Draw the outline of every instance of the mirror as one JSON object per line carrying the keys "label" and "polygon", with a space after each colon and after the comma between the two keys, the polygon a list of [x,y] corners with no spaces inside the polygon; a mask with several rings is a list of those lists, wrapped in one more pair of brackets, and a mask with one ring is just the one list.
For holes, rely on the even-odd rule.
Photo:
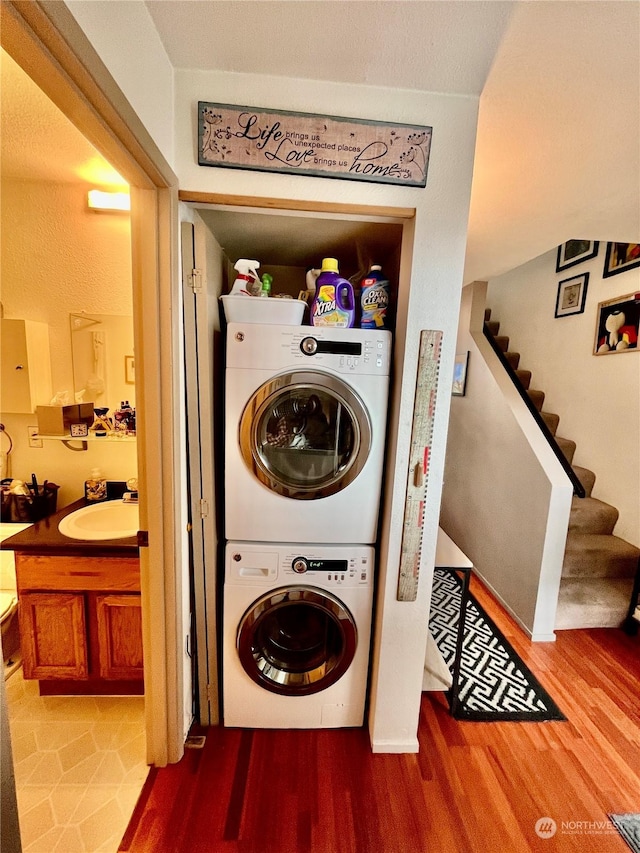
{"label": "mirror", "polygon": [[131,406],[135,408],[135,367],[133,337],[133,320],[131,316],[78,313],[70,313],[73,377],[76,402],[92,402],[98,407],[107,407],[112,411],[119,407],[121,401],[128,400]]}

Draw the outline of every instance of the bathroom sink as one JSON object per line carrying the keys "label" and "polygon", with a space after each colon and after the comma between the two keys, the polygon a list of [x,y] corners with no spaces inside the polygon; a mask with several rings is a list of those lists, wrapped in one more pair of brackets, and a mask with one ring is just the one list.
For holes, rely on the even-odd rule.
{"label": "bathroom sink", "polygon": [[139,523],[138,505],[134,503],[125,503],[119,500],[103,502],[81,508],[61,519],[58,525],[60,533],[72,539],[91,540],[101,540],[125,538],[137,535]]}

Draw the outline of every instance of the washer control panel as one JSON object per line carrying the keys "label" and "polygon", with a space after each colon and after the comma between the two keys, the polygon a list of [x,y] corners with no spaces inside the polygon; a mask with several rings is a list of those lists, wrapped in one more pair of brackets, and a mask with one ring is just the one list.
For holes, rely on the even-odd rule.
{"label": "washer control panel", "polygon": [[228,542],[226,550],[226,584],[244,584],[272,586],[282,583],[295,583],[329,588],[370,586],[374,581],[374,550],[371,546],[315,545],[239,542]]}
{"label": "washer control panel", "polygon": [[292,558],[288,567],[287,560],[283,560],[283,569],[286,574],[293,574],[303,577],[310,582],[314,580],[322,579],[323,585],[328,584],[339,586],[366,584],[370,578],[371,561],[367,555],[340,558],[338,555],[329,557],[319,557],[304,555],[297,555]]}

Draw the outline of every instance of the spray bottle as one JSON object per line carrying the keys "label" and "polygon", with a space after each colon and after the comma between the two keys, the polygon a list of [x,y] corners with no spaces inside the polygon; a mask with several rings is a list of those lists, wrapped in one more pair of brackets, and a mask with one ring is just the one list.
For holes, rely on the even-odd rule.
{"label": "spray bottle", "polygon": [[271,287],[273,279],[271,275],[267,273],[263,273],[262,277],[261,286],[261,290],[259,296],[264,297],[270,297],[271,293]]}
{"label": "spray bottle", "polygon": [[247,295],[252,296],[259,295],[262,287],[262,283],[257,273],[260,264],[257,260],[240,259],[235,263],[234,268],[238,273],[233,285],[231,292],[232,295]]}

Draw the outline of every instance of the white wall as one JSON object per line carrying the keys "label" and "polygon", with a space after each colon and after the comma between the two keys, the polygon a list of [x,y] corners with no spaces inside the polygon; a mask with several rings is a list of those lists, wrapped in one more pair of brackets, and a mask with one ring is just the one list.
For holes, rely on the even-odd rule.
{"label": "white wall", "polygon": [[[174,167],[182,190],[371,205],[386,205],[416,208],[415,233],[410,294],[403,294],[396,340],[391,432],[379,578],[379,603],[375,643],[371,733],[374,750],[415,751],[433,562],[437,531],[449,401],[449,381],[452,371],[465,244],[477,104],[475,99],[249,75],[178,71],[176,78],[176,156]],[[429,125],[433,126],[433,142],[427,187],[422,189],[204,167],[197,165],[197,102],[203,100]],[[443,329],[442,380],[439,391],[427,503],[421,583],[416,603],[395,601],[419,333],[421,328]]]}
{"label": "white wall", "polygon": [[[416,212],[410,295],[407,288],[401,295],[391,403],[393,415],[379,576],[379,594],[372,696],[372,737],[374,749],[393,751],[417,751],[417,732],[433,562],[435,553],[449,405],[449,381],[452,371],[464,257],[478,99],[262,76],[191,71],[175,71],[175,113],[166,122],[166,78],[158,81],[162,96],[159,116],[154,115],[148,97],[154,90],[143,61],[123,67],[121,56],[122,34],[133,3],[82,3],[68,2],[73,13],[178,175],[180,189],[186,190],[331,202],[412,207]],[[427,125],[434,127],[427,188],[422,189],[197,166],[197,100],[205,100]],[[412,603],[395,601],[419,335],[421,327],[443,330],[442,377],[437,401],[422,556],[423,569],[417,602]],[[175,157],[171,158],[166,140],[167,126],[175,127]],[[137,34],[137,46],[153,31],[145,25]],[[105,20],[104,13],[110,9],[114,18]]]}
{"label": "white wall", "polygon": [[475,283],[463,289],[458,338],[458,352],[470,351],[465,396],[452,398],[441,516],[442,528],[472,561],[476,571],[533,640],[547,641],[554,638],[555,615],[572,494],[569,480],[482,332],[486,285]]}
{"label": "white wall", "polygon": [[135,110],[170,166],[174,157],[173,114],[173,69],[143,0],[65,0],[67,6]]}
{"label": "white wall", "polygon": [[[129,216],[95,213],[87,209],[85,185],[60,184],[5,180],[2,184],[2,301],[5,317],[41,321],[49,326],[53,391],[73,391],[69,313],[83,311],[102,314],[132,315],[131,253]],[[93,441],[86,452],[72,452],[57,441],[46,441],[42,449],[29,449],[27,427],[37,423],[35,414],[2,414],[2,420],[15,445],[11,454],[11,473],[21,479],[29,479],[33,471],[41,483],[45,478],[60,485],[58,508],[83,495],[85,480],[91,468],[99,467],[108,479],[126,479],[137,474],[136,442],[104,446]],[[109,403],[112,409],[118,405],[119,399]]]}
{"label": "white wall", "polygon": [[[560,415],[558,435],[576,441],[574,464],[592,470],[597,476],[592,496],[618,508],[620,515],[614,534],[640,547],[640,350],[597,356],[593,355],[598,302],[640,291],[640,267],[606,278],[602,277],[606,244],[601,241],[597,257],[556,274],[556,249],[510,272],[489,281],[487,303],[492,310],[492,318],[500,321],[500,333],[509,336],[511,348],[521,353],[520,366],[533,372],[531,387],[545,391],[544,410]],[[558,282],[589,271],[585,311],[579,314],[554,319]]]}

